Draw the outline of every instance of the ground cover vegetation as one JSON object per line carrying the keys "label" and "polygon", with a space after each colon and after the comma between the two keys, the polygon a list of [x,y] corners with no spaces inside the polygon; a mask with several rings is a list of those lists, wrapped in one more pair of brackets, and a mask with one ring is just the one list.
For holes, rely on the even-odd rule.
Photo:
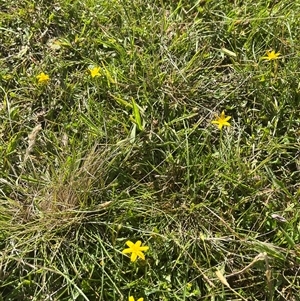
{"label": "ground cover vegetation", "polygon": [[300,245],[299,186],[300,161],[299,157],[300,133],[300,34],[300,1],[146,0],[53,0],[0,0],[0,250],[0,300],[123,300],[136,301],[159,300],[299,300]]}

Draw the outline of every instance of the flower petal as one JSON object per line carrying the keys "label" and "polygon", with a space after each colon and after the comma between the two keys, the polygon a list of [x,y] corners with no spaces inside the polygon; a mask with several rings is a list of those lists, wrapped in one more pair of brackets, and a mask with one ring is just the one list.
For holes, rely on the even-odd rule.
{"label": "flower petal", "polygon": [[131,256],[131,262],[135,262],[137,258],[137,253],[133,252]]}
{"label": "flower petal", "polygon": [[123,254],[127,254],[132,252],[132,249],[130,248],[126,248],[128,249],[124,249],[122,252]]}
{"label": "flower petal", "polygon": [[134,246],[134,243],[130,241],[126,241],[125,245],[126,244],[129,248],[133,248],[131,247]]}
{"label": "flower petal", "polygon": [[141,251],[137,251],[139,252],[136,252],[137,257],[138,256],[143,260],[145,260],[145,256]]}
{"label": "flower petal", "polygon": [[226,122],[223,122],[223,125],[230,126],[231,126],[230,123]]}
{"label": "flower petal", "polygon": [[142,242],[141,241],[137,241],[135,244],[136,247],[140,247]]}
{"label": "flower petal", "polygon": [[[145,298],[140,298],[136,301],[143,301],[144,299]],[[134,301],[134,300],[133,299],[133,301]]]}
{"label": "flower petal", "polygon": [[[135,301],[133,296],[130,296],[128,300],[129,301]],[[138,299],[138,301],[139,301],[139,300]]]}
{"label": "flower petal", "polygon": [[146,251],[150,248],[147,246],[143,246],[138,249],[141,251]]}

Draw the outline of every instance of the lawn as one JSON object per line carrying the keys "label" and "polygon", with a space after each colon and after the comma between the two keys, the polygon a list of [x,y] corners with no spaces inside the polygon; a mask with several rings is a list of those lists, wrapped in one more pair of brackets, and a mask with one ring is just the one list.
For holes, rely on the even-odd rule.
{"label": "lawn", "polygon": [[293,301],[300,300],[300,85],[300,1],[151,0],[18,0],[12,1],[0,0],[0,297],[0,301],[34,300],[91,301],[95,300],[114,301],[235,301],[240,300]]}

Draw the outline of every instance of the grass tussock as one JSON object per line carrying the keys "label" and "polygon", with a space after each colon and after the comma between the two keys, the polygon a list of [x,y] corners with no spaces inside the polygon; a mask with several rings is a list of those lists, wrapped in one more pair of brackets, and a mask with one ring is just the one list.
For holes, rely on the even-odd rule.
{"label": "grass tussock", "polygon": [[117,1],[95,0],[72,1],[0,1],[0,183],[0,300],[160,300],[266,300],[270,301],[299,300],[300,243],[299,230],[300,165],[299,54],[299,3],[295,1]]}

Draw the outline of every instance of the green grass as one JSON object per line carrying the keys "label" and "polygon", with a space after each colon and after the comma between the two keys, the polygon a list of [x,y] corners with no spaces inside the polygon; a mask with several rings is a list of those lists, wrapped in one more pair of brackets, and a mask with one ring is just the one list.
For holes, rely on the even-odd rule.
{"label": "green grass", "polygon": [[[270,301],[299,300],[300,209],[300,84],[299,75],[300,43],[299,32],[300,20],[300,1],[198,1],[186,0],[174,1],[64,0],[46,1],[24,0],[10,1],[0,0],[0,256],[0,300],[128,300],[130,295],[137,299],[164,301],[183,300],[266,300]],[[130,258],[122,253],[128,240],[140,240],[150,249],[145,253],[146,259],[131,263]],[[219,130],[211,121],[224,110],[232,125]],[[261,59],[270,50],[281,53],[278,60],[268,61]],[[35,77],[42,72],[50,76],[50,80],[43,85]],[[92,78],[89,69],[100,66],[101,75]]]}

